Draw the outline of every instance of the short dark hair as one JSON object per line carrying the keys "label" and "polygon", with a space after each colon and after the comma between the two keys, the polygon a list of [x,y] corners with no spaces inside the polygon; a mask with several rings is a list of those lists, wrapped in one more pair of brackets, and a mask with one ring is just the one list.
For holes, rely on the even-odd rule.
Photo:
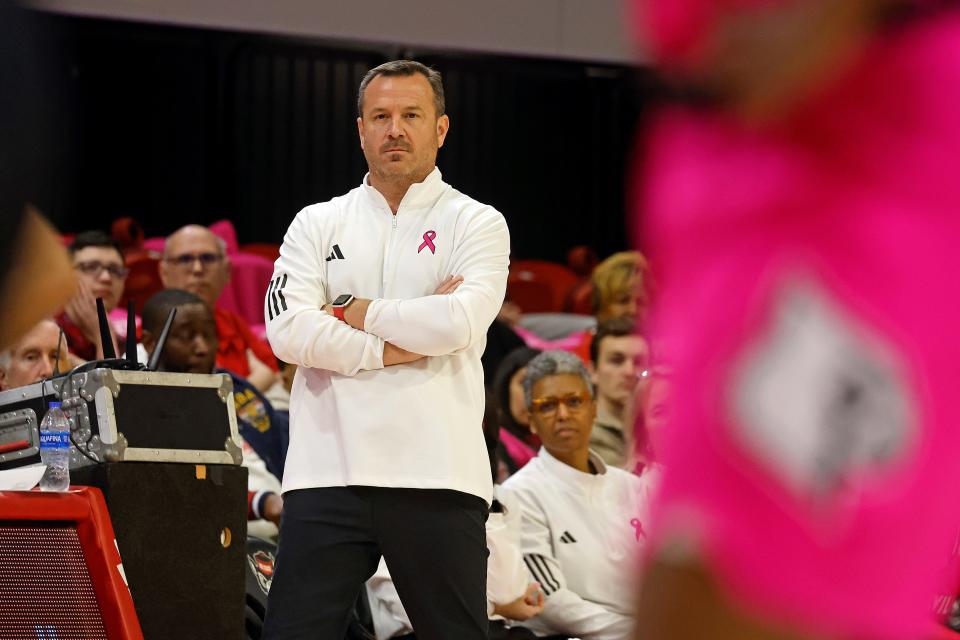
{"label": "short dark hair", "polygon": [[419,62],[408,60],[396,60],[384,63],[368,71],[360,83],[357,102],[358,116],[363,117],[362,107],[366,89],[370,82],[378,76],[395,77],[405,77],[420,74],[427,78],[433,92],[437,118],[445,114],[445,97],[441,73]]}
{"label": "short dark hair", "polygon": [[570,352],[559,350],[543,351],[527,364],[526,373],[523,379],[524,400],[528,409],[532,407],[532,390],[536,383],[546,377],[557,375],[577,375],[582,379],[591,399],[595,397],[594,387],[590,375],[581,359]]}
{"label": "short dark hair", "polygon": [[525,367],[535,357],[540,354],[541,350],[536,349],[525,346],[521,346],[514,349],[508,353],[498,365],[493,377],[492,390],[498,407],[500,424],[514,435],[522,436],[529,433],[529,429],[524,425],[519,425],[510,411],[510,382],[516,372]]}
{"label": "short dark hair", "polygon": [[77,252],[85,248],[92,247],[97,247],[112,248],[123,258],[124,255],[120,244],[104,231],[98,230],[91,230],[78,233],[68,248],[68,252],[72,257]]}
{"label": "short dark hair", "polygon": [[[164,289],[150,297],[144,305],[141,317],[143,331],[156,335],[161,331],[171,309],[182,306],[198,304],[209,310],[205,302],[193,293],[179,289]],[[211,322],[213,318],[211,313]]]}
{"label": "short dark hair", "polygon": [[632,318],[622,317],[615,317],[600,323],[592,340],[589,348],[590,360],[595,366],[598,362],[598,359],[602,340],[608,337],[621,337],[633,335],[635,332],[635,325]]}

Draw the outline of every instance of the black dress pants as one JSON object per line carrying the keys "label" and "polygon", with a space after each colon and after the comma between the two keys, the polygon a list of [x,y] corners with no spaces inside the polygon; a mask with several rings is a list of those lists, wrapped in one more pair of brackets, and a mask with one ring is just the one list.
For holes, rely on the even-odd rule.
{"label": "black dress pants", "polygon": [[262,640],[341,640],[344,636],[354,604],[366,580],[375,572],[381,555],[385,558],[401,600],[419,640],[483,640],[487,639],[486,590],[487,549],[485,535],[486,503],[479,497],[452,490],[406,489],[355,486],[295,490],[286,493],[273,581],[268,597]]}

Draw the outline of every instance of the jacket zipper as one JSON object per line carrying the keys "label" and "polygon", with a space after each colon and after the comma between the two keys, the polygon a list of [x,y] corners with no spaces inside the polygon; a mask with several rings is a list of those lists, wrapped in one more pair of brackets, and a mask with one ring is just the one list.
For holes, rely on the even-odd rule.
{"label": "jacket zipper", "polygon": [[397,214],[391,213],[392,218],[391,229],[387,249],[384,259],[380,295],[381,298],[386,297],[386,289],[388,281],[388,277],[395,241],[396,234],[398,226],[397,221]]}

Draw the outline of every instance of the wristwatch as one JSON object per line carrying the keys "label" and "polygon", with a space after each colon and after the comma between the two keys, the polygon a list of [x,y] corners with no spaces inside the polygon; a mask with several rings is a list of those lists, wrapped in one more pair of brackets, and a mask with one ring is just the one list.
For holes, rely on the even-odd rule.
{"label": "wristwatch", "polygon": [[344,315],[346,309],[356,298],[350,294],[342,294],[335,299],[332,303],[332,310],[335,317],[341,321],[346,322]]}

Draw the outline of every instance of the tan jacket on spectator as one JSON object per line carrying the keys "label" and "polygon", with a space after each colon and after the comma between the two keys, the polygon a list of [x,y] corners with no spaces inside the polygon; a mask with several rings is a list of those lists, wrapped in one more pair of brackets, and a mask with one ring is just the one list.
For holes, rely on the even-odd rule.
{"label": "tan jacket on spectator", "polygon": [[594,422],[590,438],[590,449],[598,455],[608,466],[622,468],[626,461],[626,446],[622,423],[609,415],[598,412],[597,417]]}

